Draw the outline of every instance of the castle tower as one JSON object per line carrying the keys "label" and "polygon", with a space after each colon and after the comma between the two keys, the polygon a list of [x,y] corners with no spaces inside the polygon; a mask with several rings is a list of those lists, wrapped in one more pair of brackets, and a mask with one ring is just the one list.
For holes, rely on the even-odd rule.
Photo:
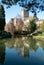
{"label": "castle tower", "polygon": [[21,10],[21,14],[22,20],[27,20],[25,19],[29,18],[29,11],[25,10],[27,9],[22,8]]}

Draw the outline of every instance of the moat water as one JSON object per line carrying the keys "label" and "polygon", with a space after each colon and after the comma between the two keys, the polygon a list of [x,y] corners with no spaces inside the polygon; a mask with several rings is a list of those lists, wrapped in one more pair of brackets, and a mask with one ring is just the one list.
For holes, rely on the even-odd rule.
{"label": "moat water", "polygon": [[2,40],[0,40],[0,65],[44,65],[44,40],[37,40],[32,38],[26,37],[19,37],[21,38],[16,38],[8,39],[4,40],[6,39]]}

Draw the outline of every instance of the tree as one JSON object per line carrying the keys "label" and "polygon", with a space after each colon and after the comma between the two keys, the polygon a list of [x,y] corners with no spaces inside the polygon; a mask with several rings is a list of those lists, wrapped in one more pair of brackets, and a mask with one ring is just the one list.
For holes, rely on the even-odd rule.
{"label": "tree", "polygon": [[41,28],[42,31],[44,31],[44,20],[43,23],[42,23],[40,28]]}
{"label": "tree", "polygon": [[5,22],[5,13],[4,8],[1,4],[0,7],[0,31],[4,30]]}
{"label": "tree", "polygon": [[34,19],[30,21],[29,24],[29,28],[31,33],[33,33],[37,28],[35,21],[35,19]]}
{"label": "tree", "polygon": [[26,9],[32,11],[30,12],[34,13],[35,17],[38,12],[39,14],[39,11],[44,11],[44,0],[2,0],[2,4],[3,3],[9,6],[7,7],[10,7],[11,6],[18,3],[20,6],[26,8]]}

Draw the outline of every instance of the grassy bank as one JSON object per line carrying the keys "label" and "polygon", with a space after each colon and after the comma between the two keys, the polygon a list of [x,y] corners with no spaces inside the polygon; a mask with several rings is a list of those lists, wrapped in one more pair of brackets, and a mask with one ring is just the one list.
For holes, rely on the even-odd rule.
{"label": "grassy bank", "polygon": [[36,36],[33,36],[33,38],[38,39],[44,39],[44,33],[40,34]]}

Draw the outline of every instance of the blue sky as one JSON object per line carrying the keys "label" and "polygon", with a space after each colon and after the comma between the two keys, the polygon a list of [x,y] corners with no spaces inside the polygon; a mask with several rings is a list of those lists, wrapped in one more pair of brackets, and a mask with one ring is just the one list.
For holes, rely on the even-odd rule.
{"label": "blue sky", "polygon": [[[5,12],[6,18],[5,16],[6,20],[6,23],[8,23],[10,19],[15,17],[19,15],[21,15],[21,7],[19,5],[16,5],[12,6],[12,7],[7,9],[5,5],[4,8],[5,6]],[[37,17],[40,19],[44,19],[44,12],[39,12],[41,13],[37,14]],[[30,11],[29,14],[31,17],[33,15]]]}

